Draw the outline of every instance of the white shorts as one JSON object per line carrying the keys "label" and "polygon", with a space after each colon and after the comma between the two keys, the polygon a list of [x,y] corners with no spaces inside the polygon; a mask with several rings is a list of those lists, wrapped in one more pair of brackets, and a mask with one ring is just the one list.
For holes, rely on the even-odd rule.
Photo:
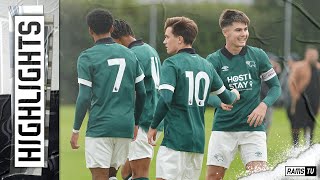
{"label": "white shorts", "polygon": [[201,174],[201,170],[203,158],[203,154],[187,152],[177,151],[170,149],[164,146],[160,146],[157,156],[156,163],[156,177],[168,180],[199,180],[200,174]]}
{"label": "white shorts", "polygon": [[[129,153],[128,157],[129,161],[141,159],[145,158],[149,158],[152,159],[154,151],[153,148],[153,146],[148,143],[147,132],[146,132],[141,128],[139,128],[136,140],[131,142],[130,144]],[[157,132],[156,139],[156,141],[161,134],[161,132]]]}
{"label": "white shorts", "polygon": [[85,140],[85,147],[86,167],[89,168],[108,168],[113,167],[117,169],[122,165],[124,164],[128,155],[129,147],[129,145],[132,139],[128,138],[124,138],[104,137],[98,138],[90,137],[86,137]]}
{"label": "white shorts", "polygon": [[234,132],[216,131],[212,131],[211,136],[209,141],[208,150],[207,165],[213,165],[228,168],[233,160],[237,150],[239,148],[242,160],[245,165],[252,161],[267,161],[267,152],[266,137],[266,133],[262,131],[248,131]]}

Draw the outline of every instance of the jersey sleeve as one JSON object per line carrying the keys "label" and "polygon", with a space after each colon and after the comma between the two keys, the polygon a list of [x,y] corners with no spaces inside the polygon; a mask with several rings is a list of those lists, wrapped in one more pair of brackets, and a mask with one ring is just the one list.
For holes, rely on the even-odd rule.
{"label": "jersey sleeve", "polygon": [[79,57],[78,60],[77,65],[78,79],[78,83],[89,87],[92,87],[92,79],[90,71],[90,64],[86,55],[82,53]]}
{"label": "jersey sleeve", "polygon": [[259,62],[259,72],[261,80],[265,81],[267,85],[269,88],[269,90],[266,96],[262,101],[263,102],[269,107],[273,105],[276,100],[278,99],[281,94],[281,90],[280,83],[278,79],[277,75],[272,66],[266,53],[261,49],[259,50],[261,50]]}
{"label": "jersey sleeve", "polygon": [[142,81],[143,81],[145,76],[138,60],[135,58],[137,63],[136,68],[136,77],[135,82],[136,84]]}
{"label": "jersey sleeve", "polygon": [[85,85],[80,84],[79,87],[79,91],[76,103],[75,114],[74,124],[73,127],[74,130],[79,130],[81,126],[87,111],[90,105],[91,92],[91,88]]}
{"label": "jersey sleeve", "polygon": [[165,60],[161,68],[161,72],[162,76],[161,77],[159,89],[161,94],[156,108],[154,117],[150,127],[154,129],[158,127],[158,126],[165,116],[169,110],[169,107],[171,103],[176,84],[176,69],[174,65],[174,63],[169,60]]}
{"label": "jersey sleeve", "polygon": [[159,90],[169,90],[173,92],[174,92],[176,85],[176,80],[177,76],[176,73],[176,69],[173,62],[169,60],[165,60],[161,68],[161,76]]}
{"label": "jersey sleeve", "polygon": [[213,76],[212,81],[211,91],[221,99],[221,101],[227,104],[232,104],[236,99],[236,95],[228,90],[224,85],[220,77],[214,69],[212,69]]}
{"label": "jersey sleeve", "polygon": [[276,73],[272,66],[266,53],[261,49],[260,50],[259,55],[260,53],[259,62],[259,74],[262,81],[267,81],[273,78],[274,77],[276,77]]}

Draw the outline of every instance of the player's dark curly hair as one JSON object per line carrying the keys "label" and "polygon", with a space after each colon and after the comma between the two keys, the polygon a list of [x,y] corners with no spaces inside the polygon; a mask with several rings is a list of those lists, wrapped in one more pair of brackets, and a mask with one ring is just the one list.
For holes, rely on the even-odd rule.
{"label": "player's dark curly hair", "polygon": [[231,26],[233,22],[243,23],[249,26],[250,24],[250,20],[244,12],[234,9],[225,9],[220,16],[219,21],[220,28],[222,29],[228,26]]}
{"label": "player's dark curly hair", "polygon": [[111,34],[112,38],[117,39],[121,38],[123,36],[133,36],[134,38],[134,34],[129,24],[124,20],[120,19],[115,19],[113,25],[114,29],[112,33]]}
{"label": "player's dark curly hair", "polygon": [[87,24],[91,29],[93,32],[99,35],[100,34],[104,34],[110,32],[113,22],[113,18],[111,13],[109,11],[102,9],[95,9],[93,10],[87,14],[86,18],[87,20]]}

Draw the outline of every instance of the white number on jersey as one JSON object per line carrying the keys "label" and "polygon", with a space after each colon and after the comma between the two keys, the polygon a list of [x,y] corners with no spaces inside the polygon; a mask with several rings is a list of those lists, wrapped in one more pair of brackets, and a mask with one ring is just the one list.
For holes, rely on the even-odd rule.
{"label": "white number on jersey", "polygon": [[107,60],[108,62],[108,66],[119,65],[119,67],[115,82],[113,89],[113,92],[117,92],[119,91],[123,76],[126,65],[125,59],[123,58],[114,58],[116,59],[111,59]]}
{"label": "white number on jersey", "polygon": [[[202,71],[198,73],[197,74],[195,78],[195,79],[192,71],[186,71],[185,73],[187,78],[189,79],[189,86],[188,101],[188,105],[192,105],[193,104],[193,100],[194,98],[198,106],[204,106],[204,102],[207,96],[208,91],[209,87],[210,80],[208,74]],[[203,95],[203,99],[201,99],[199,98],[200,80],[204,78],[205,84]]]}
{"label": "white number on jersey", "polygon": [[155,86],[156,89],[159,89],[160,78],[159,73],[159,67],[158,58],[156,57],[151,57],[151,72],[152,76]]}

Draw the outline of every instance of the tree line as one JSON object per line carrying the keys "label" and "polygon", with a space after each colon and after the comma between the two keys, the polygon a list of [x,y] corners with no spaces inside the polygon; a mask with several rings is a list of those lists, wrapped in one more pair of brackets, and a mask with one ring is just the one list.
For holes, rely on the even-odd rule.
{"label": "tree line", "polygon": [[[283,56],[284,34],[284,0],[257,1],[251,6],[240,4],[221,4],[207,2],[199,3],[164,3],[161,1],[155,5],[147,4],[140,4],[135,0],[65,0],[60,2],[60,86],[61,92],[60,99],[63,104],[74,104],[76,99],[78,90],[76,66],[78,57],[80,52],[92,46],[93,42],[89,35],[85,17],[88,12],[95,8],[104,8],[110,10],[115,18],[120,18],[125,20],[130,23],[135,33],[136,38],[140,38],[149,44],[150,38],[150,19],[156,19],[156,32],[151,32],[156,35],[155,47],[162,61],[168,57],[163,43],[164,35],[163,26],[166,18],[176,16],[185,16],[191,18],[197,23],[199,30],[198,35],[193,47],[195,48],[198,54],[204,57],[223,46],[225,42],[218,23],[219,16],[223,10],[227,8],[238,9],[245,12],[249,17],[251,21],[249,28],[250,36],[248,41],[248,45],[259,47],[268,52],[271,52],[279,56]],[[293,1],[292,16],[292,40],[291,49],[302,57],[303,55],[305,44],[312,44],[320,47],[320,29],[318,26],[320,23],[320,12],[315,8],[320,7],[320,1]],[[150,11],[156,9],[156,17],[151,17]]]}

